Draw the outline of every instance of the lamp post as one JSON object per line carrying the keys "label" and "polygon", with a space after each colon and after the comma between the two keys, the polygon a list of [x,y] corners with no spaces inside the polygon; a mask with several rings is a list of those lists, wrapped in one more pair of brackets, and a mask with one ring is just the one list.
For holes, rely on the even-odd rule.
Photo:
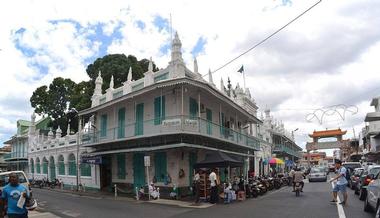
{"label": "lamp post", "polygon": [[[81,119],[78,118],[78,128],[76,142],[76,178],[76,190],[79,191],[79,183],[80,185],[79,178],[79,174],[80,170],[79,163],[79,144],[81,128]],[[68,110],[67,115],[69,116],[69,120],[72,121],[72,118],[78,117],[78,112],[75,108],[71,108],[73,109]],[[69,134],[71,133],[66,133]]]}

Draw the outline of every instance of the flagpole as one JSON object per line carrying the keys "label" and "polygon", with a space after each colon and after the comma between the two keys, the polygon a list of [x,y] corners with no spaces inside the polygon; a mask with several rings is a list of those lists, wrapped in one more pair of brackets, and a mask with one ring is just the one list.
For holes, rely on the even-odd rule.
{"label": "flagpole", "polygon": [[244,89],[244,93],[246,89],[245,77],[245,73],[243,69],[243,73],[242,71],[243,75]]}

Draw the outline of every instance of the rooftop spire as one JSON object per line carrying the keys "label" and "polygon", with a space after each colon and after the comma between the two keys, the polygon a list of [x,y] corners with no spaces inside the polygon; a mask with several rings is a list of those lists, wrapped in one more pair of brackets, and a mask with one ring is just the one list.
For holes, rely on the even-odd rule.
{"label": "rooftop spire", "polygon": [[150,57],[148,68],[148,72],[153,72],[153,66],[152,57]]}
{"label": "rooftop spire", "polygon": [[102,84],[103,82],[103,80],[101,76],[101,72],[99,69],[98,76],[96,79],[95,83],[98,84],[96,83]]}
{"label": "rooftop spire", "polygon": [[127,81],[130,82],[132,81],[132,69],[130,66],[127,78]]}
{"label": "rooftop spire", "polygon": [[209,77],[209,83],[213,85],[214,85],[213,80],[211,69],[210,68],[208,73]]}
{"label": "rooftop spire", "polygon": [[183,61],[182,57],[181,48],[182,45],[177,32],[176,31],[175,36],[172,43],[171,60],[171,61],[175,61],[178,60]]}
{"label": "rooftop spire", "polygon": [[198,73],[198,65],[196,57],[194,57],[194,73]]}
{"label": "rooftop spire", "polygon": [[112,74],[109,87],[111,89],[115,88],[114,87],[114,78]]}

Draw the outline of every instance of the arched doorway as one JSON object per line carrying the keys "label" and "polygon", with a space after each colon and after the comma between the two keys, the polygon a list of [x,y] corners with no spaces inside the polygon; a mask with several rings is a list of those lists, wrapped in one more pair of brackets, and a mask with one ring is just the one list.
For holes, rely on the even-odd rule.
{"label": "arched doorway", "polygon": [[30,165],[31,173],[34,174],[34,162],[33,158],[31,159],[30,160]]}
{"label": "arched doorway", "polygon": [[48,172],[48,161],[45,156],[42,161],[42,174],[46,174],[47,176]]}
{"label": "arched doorway", "polygon": [[56,179],[56,170],[54,158],[52,155],[49,159],[50,176],[50,178],[51,182],[52,181]]}

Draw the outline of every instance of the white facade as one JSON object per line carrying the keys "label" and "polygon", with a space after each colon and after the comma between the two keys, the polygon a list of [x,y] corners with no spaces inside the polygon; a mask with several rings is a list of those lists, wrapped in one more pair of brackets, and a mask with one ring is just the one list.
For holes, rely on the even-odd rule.
{"label": "white facade", "polygon": [[[32,124],[29,131],[29,148],[28,153],[29,173],[27,177],[38,180],[46,179],[50,180],[58,179],[63,182],[65,187],[76,186],[77,184],[77,172],[79,176],[78,183],[87,188],[99,189],[99,166],[90,164],[86,165],[80,163],[77,159],[77,154],[82,155],[87,153],[90,149],[82,147],[77,144],[77,140],[82,132],[71,135],[66,135],[65,137],[61,137],[61,131],[58,127],[55,137],[51,129],[47,136],[42,136],[35,131],[34,122],[32,118]],[[85,165],[86,169],[82,169]]]}
{"label": "white facade", "polygon": [[[217,90],[210,71],[208,75],[208,81],[204,80],[198,70],[197,60],[194,61],[194,71],[187,69],[181,57],[181,43],[176,33],[172,47],[172,58],[167,67],[154,73],[151,61],[148,70],[140,80],[132,81],[133,69],[129,70],[126,83],[115,89],[112,78],[109,87],[103,95],[101,88],[103,83],[100,71],[95,83],[95,87],[91,108],[79,112],[79,116],[92,116],[93,125],[89,125],[88,133],[81,136],[81,146],[93,149],[90,154],[103,157],[109,163],[102,165],[100,170],[102,187],[115,183],[129,187],[131,184],[136,187],[147,182],[142,160],[142,156],[151,156],[151,165],[148,178],[157,180],[157,185],[164,187],[185,187],[191,185],[192,169],[193,164],[204,159],[206,152],[220,151],[243,158],[249,157],[253,159],[261,146],[258,136],[258,125],[262,122],[256,117],[257,107],[248,90],[244,90],[237,85],[235,89],[231,88],[226,89],[221,81],[221,90]],[[263,145],[265,154],[271,151]],[[169,175],[171,183],[165,181]],[[106,174],[108,168],[111,175]]]}

